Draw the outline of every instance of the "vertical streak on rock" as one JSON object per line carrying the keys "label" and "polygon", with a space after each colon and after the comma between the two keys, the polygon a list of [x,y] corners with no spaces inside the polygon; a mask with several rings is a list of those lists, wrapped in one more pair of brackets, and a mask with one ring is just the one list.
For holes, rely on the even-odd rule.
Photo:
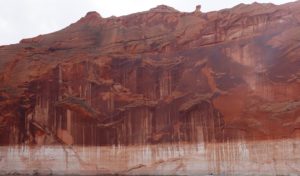
{"label": "vertical streak on rock", "polygon": [[66,110],[67,118],[67,129],[69,133],[73,132],[71,131],[71,127],[72,121],[71,122],[72,112],[70,110]]}
{"label": "vertical streak on rock", "polygon": [[[63,80],[62,77],[62,71],[60,63],[58,66],[58,92],[59,90],[58,95],[58,101],[61,101],[62,99],[62,92],[61,92]],[[58,129],[62,129],[62,128],[63,124],[62,126],[63,121],[61,111],[60,111],[58,115]]]}

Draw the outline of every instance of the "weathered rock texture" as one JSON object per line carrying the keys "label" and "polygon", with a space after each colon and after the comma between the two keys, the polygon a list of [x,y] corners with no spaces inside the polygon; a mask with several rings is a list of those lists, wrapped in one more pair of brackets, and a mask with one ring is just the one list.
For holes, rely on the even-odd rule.
{"label": "weathered rock texture", "polygon": [[105,146],[117,145],[121,146],[178,143],[203,144],[246,141],[252,142],[259,141],[289,139],[297,140],[300,134],[300,1],[284,5],[262,4],[255,3],[250,5],[241,4],[231,9],[205,13],[200,12],[200,5],[193,13],[183,13],[166,6],[159,6],[148,11],[120,17],[103,18],[96,12],[90,12],[77,22],[57,32],[23,40],[18,44],[0,47],[0,145],[29,144],[45,145],[54,144]]}

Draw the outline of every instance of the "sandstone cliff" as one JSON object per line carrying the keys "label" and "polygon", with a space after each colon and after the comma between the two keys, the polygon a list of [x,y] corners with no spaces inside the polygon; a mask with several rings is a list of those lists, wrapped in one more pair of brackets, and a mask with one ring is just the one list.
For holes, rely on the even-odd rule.
{"label": "sandstone cliff", "polygon": [[199,9],[191,13],[184,13],[167,6],[159,6],[144,12],[118,17],[103,18],[96,12],[90,12],[78,21],[62,30],[49,34],[23,40],[18,44],[0,47],[0,144],[54,144],[58,143],[80,145],[122,145],[185,142],[190,143],[277,139],[289,138],[294,139],[300,135],[300,18],[300,2],[295,2],[283,5],[263,4],[239,5],[230,9],[206,13],[201,13]]}

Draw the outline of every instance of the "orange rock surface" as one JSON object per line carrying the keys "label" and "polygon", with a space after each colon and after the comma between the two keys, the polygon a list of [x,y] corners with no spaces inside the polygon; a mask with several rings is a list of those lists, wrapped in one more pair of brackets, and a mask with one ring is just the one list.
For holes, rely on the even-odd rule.
{"label": "orange rock surface", "polygon": [[0,46],[0,144],[52,144],[59,143],[79,145],[114,145],[149,144],[179,142],[195,143],[202,142],[218,142],[242,140],[263,140],[289,138],[294,139],[300,137],[300,1],[281,5],[255,3],[250,5],[241,4],[230,9],[206,13],[201,13],[199,9],[191,13],[184,13],[167,6],[159,6],[151,10],[120,17],[103,18],[96,12],[90,12],[77,22],[59,31],[29,39],[22,40],[19,44]]}

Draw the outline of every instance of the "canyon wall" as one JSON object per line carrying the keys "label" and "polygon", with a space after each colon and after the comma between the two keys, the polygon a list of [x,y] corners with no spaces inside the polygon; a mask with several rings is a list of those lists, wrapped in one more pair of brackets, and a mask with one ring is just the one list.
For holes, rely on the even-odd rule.
{"label": "canyon wall", "polygon": [[[212,161],[215,168],[209,171],[205,165],[201,173],[231,173],[223,168],[224,164],[235,165],[226,159],[244,157],[243,152],[256,152],[255,157],[259,157],[258,150],[270,150],[275,152],[262,158],[274,157],[280,160],[296,160],[292,164],[299,163],[298,151],[291,146],[298,145],[300,134],[300,44],[300,2],[294,2],[278,6],[271,4],[262,4],[254,3],[250,5],[241,4],[230,9],[206,13],[198,11],[188,13],[180,12],[170,7],[162,5],[147,11],[119,17],[102,18],[97,12],[90,12],[78,21],[59,31],[29,39],[24,39],[17,44],[0,47],[0,143],[3,147],[1,153],[8,161],[11,155],[5,156],[5,147],[24,146],[36,147],[67,146],[86,147],[90,150],[98,147],[114,151],[116,146],[139,150],[154,151],[156,146],[168,146],[177,152],[187,146],[192,147],[191,152],[194,152],[194,146],[200,145],[204,147],[206,163]],[[280,173],[299,173],[299,167],[289,168],[275,162],[274,168],[279,168]],[[134,166],[123,164],[134,161],[124,160],[121,168],[116,168],[115,174]],[[247,159],[235,164],[255,163],[247,153]],[[184,163],[188,165],[194,162],[205,162],[189,158]],[[279,153],[287,151],[295,153],[287,158]],[[274,143],[280,148],[262,148],[263,144],[270,146]],[[176,174],[188,174],[199,173],[187,170]],[[159,174],[172,173],[167,169],[163,169]],[[264,173],[273,173],[268,165]],[[253,165],[251,173],[259,173]],[[283,144],[286,139],[290,142],[286,148]],[[155,173],[143,170],[138,174]],[[9,166],[4,164],[3,168],[9,172]],[[239,149],[242,143],[247,149]],[[169,156],[179,157],[173,153]],[[121,154],[117,157],[125,157]],[[145,163],[139,166],[144,167]]]}

